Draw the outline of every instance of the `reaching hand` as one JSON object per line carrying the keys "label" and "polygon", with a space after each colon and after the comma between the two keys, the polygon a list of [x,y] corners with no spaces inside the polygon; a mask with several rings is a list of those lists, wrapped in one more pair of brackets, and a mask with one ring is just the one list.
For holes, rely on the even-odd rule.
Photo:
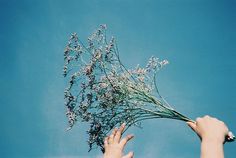
{"label": "reaching hand", "polygon": [[123,150],[126,144],[129,140],[133,138],[133,135],[127,135],[125,138],[121,139],[122,133],[125,127],[125,123],[124,125],[123,123],[119,129],[115,128],[111,134],[111,135],[105,138],[104,143],[105,152],[104,154],[104,158],[133,158],[134,154],[133,152],[129,152],[128,154],[123,156]]}

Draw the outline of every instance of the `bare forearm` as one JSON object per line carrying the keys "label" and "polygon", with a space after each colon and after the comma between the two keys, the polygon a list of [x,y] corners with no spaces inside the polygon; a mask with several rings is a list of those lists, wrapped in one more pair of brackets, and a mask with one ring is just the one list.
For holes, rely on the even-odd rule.
{"label": "bare forearm", "polygon": [[209,141],[207,141],[203,140],[201,144],[201,158],[224,158],[224,155],[223,144],[219,142]]}
{"label": "bare forearm", "polygon": [[224,158],[224,155],[223,144],[225,140],[225,137],[228,133],[228,128],[225,124],[225,123],[215,118],[209,116],[205,116],[205,117],[196,119],[196,122],[188,122],[188,124],[197,134],[201,139],[202,140],[201,145],[201,158]]}

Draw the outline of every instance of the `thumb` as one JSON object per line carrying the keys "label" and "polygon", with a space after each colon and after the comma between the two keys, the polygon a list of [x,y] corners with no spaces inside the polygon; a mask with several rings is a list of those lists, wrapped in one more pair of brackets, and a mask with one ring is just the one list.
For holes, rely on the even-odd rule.
{"label": "thumb", "polygon": [[128,154],[122,157],[123,158],[133,158],[134,157],[134,153],[133,152],[129,152]]}
{"label": "thumb", "polygon": [[188,121],[190,122],[187,122],[187,124],[192,130],[196,132],[196,127],[197,129],[196,123],[192,122]]}

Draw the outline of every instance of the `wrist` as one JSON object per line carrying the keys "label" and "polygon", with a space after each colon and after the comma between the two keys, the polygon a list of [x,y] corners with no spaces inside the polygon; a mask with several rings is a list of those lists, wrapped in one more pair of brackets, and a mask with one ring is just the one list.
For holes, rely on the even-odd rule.
{"label": "wrist", "polygon": [[222,142],[216,139],[203,139],[201,143],[201,158],[224,158],[224,153],[223,149],[224,147]]}
{"label": "wrist", "polygon": [[202,138],[202,143],[213,144],[223,145],[224,143],[224,139],[218,138],[220,139],[208,137],[203,138],[205,137]]}

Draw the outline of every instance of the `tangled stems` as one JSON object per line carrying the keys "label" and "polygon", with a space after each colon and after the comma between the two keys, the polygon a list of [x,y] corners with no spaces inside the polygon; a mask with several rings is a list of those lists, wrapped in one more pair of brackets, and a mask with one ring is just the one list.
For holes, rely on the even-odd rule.
{"label": "tangled stems", "polygon": [[126,130],[131,126],[140,126],[142,121],[149,119],[164,118],[175,119],[185,121],[191,121],[190,119],[173,109],[164,99],[159,93],[156,82],[156,76],[158,71],[165,66],[168,62],[166,59],[161,61],[157,58],[151,56],[145,68],[138,66],[133,69],[127,69],[121,62],[117,45],[114,37],[111,38],[109,42],[107,41],[106,30],[106,25],[101,25],[88,39],[88,45],[86,46],[81,42],[76,33],[72,34],[64,51],[64,61],[63,74],[67,81],[68,85],[64,91],[65,105],[67,109],[66,115],[68,118],[69,129],[71,129],[77,121],[87,122],[91,125],[87,132],[89,135],[88,142],[90,150],[99,145],[103,151],[103,139],[115,126],[120,125],[124,122],[127,123]]}

